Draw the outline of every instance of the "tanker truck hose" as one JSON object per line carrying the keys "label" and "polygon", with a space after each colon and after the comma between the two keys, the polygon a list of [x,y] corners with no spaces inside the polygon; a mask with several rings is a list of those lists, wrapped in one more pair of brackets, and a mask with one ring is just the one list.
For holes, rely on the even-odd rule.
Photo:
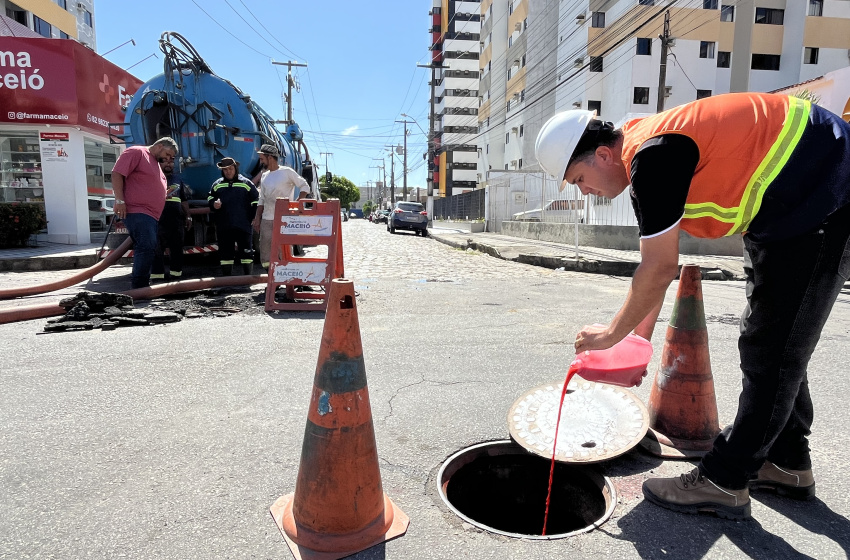
{"label": "tanker truck hose", "polygon": [[86,269],[78,272],[64,279],[37,285],[6,289],[0,289],[0,300],[3,300],[26,296],[41,294],[59,290],[76,284],[83,281],[91,278],[104,270],[119,260],[132,246],[132,240],[128,237],[120,246],[109,254],[105,259]]}
{"label": "tanker truck hose", "polygon": [[[268,275],[255,275],[253,276],[238,276],[194,279],[157,285],[152,287],[133,289],[120,293],[131,296],[136,301],[147,300],[171,294],[223,287],[251,285],[268,283]],[[13,307],[0,310],[0,324],[63,315],[67,310],[54,302],[36,305]]]}

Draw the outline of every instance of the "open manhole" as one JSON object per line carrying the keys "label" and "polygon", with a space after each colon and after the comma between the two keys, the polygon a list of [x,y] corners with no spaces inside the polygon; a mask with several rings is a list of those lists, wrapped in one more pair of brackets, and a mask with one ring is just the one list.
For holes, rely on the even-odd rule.
{"label": "open manhole", "polygon": [[478,444],[460,451],[446,460],[438,474],[438,490],[441,498],[452,511],[466,521],[482,529],[506,536],[529,539],[558,539],[589,531],[601,525],[610,517],[616,504],[616,491],[611,481],[588,467],[561,463],[555,465],[547,531],[546,537],[542,535],[550,466],[550,461],[530,453],[509,440]]}

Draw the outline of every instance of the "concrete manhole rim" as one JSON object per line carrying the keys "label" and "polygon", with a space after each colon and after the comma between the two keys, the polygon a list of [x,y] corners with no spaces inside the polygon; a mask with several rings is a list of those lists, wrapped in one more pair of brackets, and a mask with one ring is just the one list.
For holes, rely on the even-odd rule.
{"label": "concrete manhole rim", "polygon": [[[627,437],[622,437],[619,446],[611,447],[608,442],[585,438],[590,445],[584,444],[577,454],[571,456],[565,455],[563,446],[568,440],[570,432],[564,432],[565,419],[562,418],[557,452],[555,458],[560,463],[578,465],[605,462],[625,454],[639,444],[649,429],[649,413],[642,401],[633,393],[625,388],[578,379],[572,379],[570,383],[571,394],[578,393],[585,402],[589,400],[589,396],[598,395],[602,397],[593,399],[592,403],[599,404],[597,411],[607,414],[604,406],[606,399],[619,398],[618,404],[633,416],[632,420],[633,426]],[[507,422],[511,439],[529,452],[549,460],[552,456],[552,442],[550,437],[543,445],[523,428],[517,427],[516,417],[531,400],[542,395],[553,400],[551,407],[553,411],[557,411],[560,394],[563,387],[563,381],[538,386],[528,390],[515,400],[508,411]],[[605,419],[609,422],[615,421],[625,424],[626,420],[615,416],[624,412],[620,411]],[[567,410],[569,400],[564,402],[564,410]],[[639,426],[635,422],[639,416]],[[547,424],[546,429],[554,429]],[[555,423],[555,416],[550,419]]]}
{"label": "concrete manhole rim", "polygon": [[615,485],[611,479],[599,473],[592,471],[590,465],[562,463],[588,474],[591,479],[595,478],[602,481],[603,486],[600,490],[603,494],[607,493],[605,512],[598,519],[584,527],[567,533],[560,533],[548,535],[539,535],[516,533],[505,531],[491,527],[469,517],[460,511],[450,502],[446,493],[446,487],[448,480],[444,481],[446,470],[450,468],[454,469],[453,474],[474,460],[477,456],[469,458],[467,462],[459,465],[453,464],[459,457],[486,448],[497,450],[499,447],[504,448],[505,453],[496,453],[507,455],[514,451],[542,459],[538,455],[531,453],[511,439],[482,442],[459,450],[443,461],[436,478],[437,491],[444,504],[456,515],[464,521],[478,528],[488,532],[508,537],[529,540],[554,540],[566,538],[592,531],[602,526],[612,515],[616,507],[618,499]]}

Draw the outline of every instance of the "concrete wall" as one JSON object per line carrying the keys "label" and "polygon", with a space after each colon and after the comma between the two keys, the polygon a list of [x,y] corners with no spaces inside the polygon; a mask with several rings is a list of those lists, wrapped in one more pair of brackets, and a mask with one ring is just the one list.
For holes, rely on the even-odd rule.
{"label": "concrete wall", "polygon": [[[639,250],[639,235],[637,226],[602,226],[578,224],[578,241],[580,246],[587,246],[623,250]],[[502,221],[501,226],[501,234],[511,236],[553,242],[573,244],[575,238],[575,224],[537,223]],[[714,240],[695,238],[682,231],[680,238],[680,254],[735,256],[743,256],[743,245],[741,237],[735,236]]]}

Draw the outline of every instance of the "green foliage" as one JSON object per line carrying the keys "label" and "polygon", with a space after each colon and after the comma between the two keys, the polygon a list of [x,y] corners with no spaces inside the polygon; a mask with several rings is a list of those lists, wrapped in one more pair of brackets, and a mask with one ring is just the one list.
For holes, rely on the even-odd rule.
{"label": "green foliage", "polygon": [[370,201],[365,202],[363,206],[363,212],[364,216],[368,216],[372,212],[375,207],[375,206],[374,202],[370,200]]}
{"label": "green foliage", "polygon": [[332,198],[338,198],[342,208],[350,208],[350,204],[360,201],[360,191],[352,182],[343,176],[333,176],[331,183],[327,184],[326,178],[323,174],[320,178],[320,193],[323,201]]}
{"label": "green foliage", "polygon": [[803,89],[795,92],[791,95],[801,99],[810,101],[812,103],[816,104],[820,103],[821,97],[813,92],[807,89]]}
{"label": "green foliage", "polygon": [[25,246],[30,236],[45,228],[47,224],[44,208],[37,204],[25,204],[15,202],[11,203],[0,203],[0,248]]}

